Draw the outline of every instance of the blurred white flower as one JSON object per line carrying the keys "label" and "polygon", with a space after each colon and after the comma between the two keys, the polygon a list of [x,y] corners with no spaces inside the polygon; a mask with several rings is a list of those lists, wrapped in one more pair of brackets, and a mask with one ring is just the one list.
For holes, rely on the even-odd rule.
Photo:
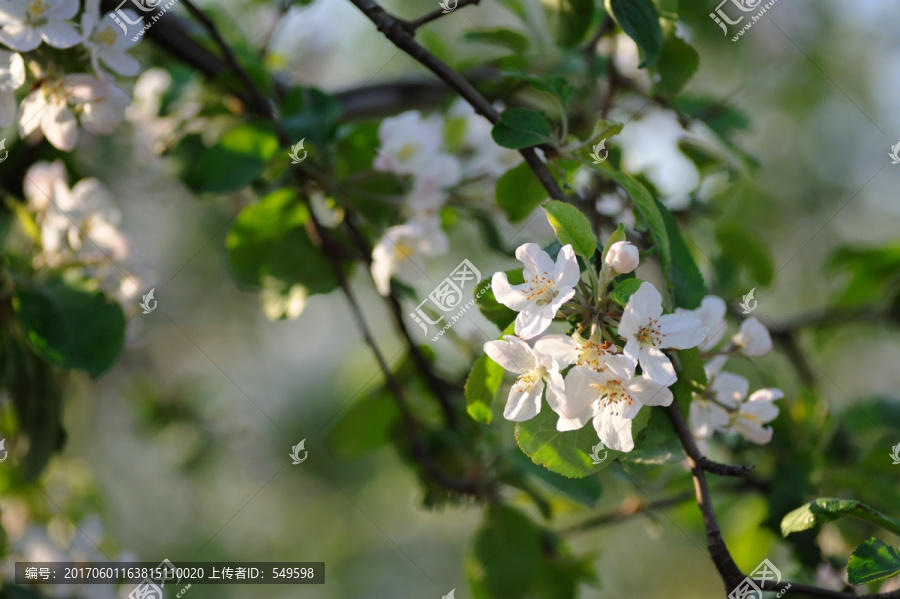
{"label": "blurred white flower", "polygon": [[493,275],[492,288],[498,302],[519,313],[515,321],[515,333],[524,339],[530,339],[545,331],[550,325],[560,307],[573,297],[575,293],[574,288],[580,280],[580,270],[571,245],[565,245],[561,249],[554,264],[548,253],[544,251],[535,243],[525,243],[516,249],[516,258],[525,264],[523,271],[525,282],[519,285],[511,286],[505,272],[498,272]]}
{"label": "blurred white flower", "polygon": [[403,224],[388,228],[373,249],[371,269],[371,273],[379,293],[386,296],[390,293],[390,280],[392,276],[405,283],[412,284],[425,275],[422,256],[433,256],[446,253],[450,244],[436,216],[422,219],[413,219]]}
{"label": "blurred white flower", "polygon": [[[447,112],[448,118],[461,120],[463,128],[462,147],[472,153],[464,162],[463,169],[466,175],[470,177],[485,176],[494,179],[498,178],[508,170],[523,160],[520,153],[498,145],[493,139],[491,133],[493,125],[484,116],[477,114],[472,106],[467,102],[460,98],[453,103]],[[495,102],[494,107],[498,112],[503,110],[503,105]]]}
{"label": "blurred white flower", "polygon": [[16,98],[14,92],[24,84],[26,77],[24,61],[19,53],[0,50],[0,127],[5,127],[14,122],[17,109]]}
{"label": "blurred white flower", "polygon": [[[82,43],[90,52],[91,62],[98,76],[111,79],[111,75],[102,69],[100,65],[101,60],[110,69],[119,75],[134,76],[140,71],[140,64],[138,60],[126,53],[136,43],[109,18],[103,18],[100,13],[100,0],[86,0],[85,9],[81,16],[81,26],[83,38]],[[137,14],[130,10],[125,10],[131,21],[139,20]]]}
{"label": "blurred white flower", "polygon": [[130,103],[128,94],[114,85],[86,74],[78,74],[63,76],[51,74],[23,100],[19,115],[20,134],[24,137],[39,128],[50,143],[59,150],[71,151],[77,143],[78,133],[75,111],[80,112],[82,125],[90,132],[99,135],[110,135],[124,118],[125,110]]}
{"label": "blurred white flower", "polygon": [[740,404],[738,412],[734,415],[729,432],[737,433],[749,441],[758,444],[766,444],[771,440],[773,432],[771,428],[762,426],[772,421],[778,416],[779,411],[773,402],[784,397],[783,392],[779,389],[767,388],[755,391],[746,401]]}
{"label": "blurred white flower", "polygon": [[375,169],[400,174],[416,174],[427,171],[430,162],[438,156],[442,143],[443,131],[436,121],[424,119],[418,111],[408,111],[397,116],[385,118],[380,125],[378,133],[380,144],[378,155],[374,162]]}
{"label": "blurred white flower", "polygon": [[407,206],[414,215],[424,215],[434,213],[442,207],[447,198],[446,188],[458,184],[462,175],[458,159],[446,154],[438,154],[431,161],[424,165],[414,177],[412,189],[407,197]]}
{"label": "blurred white flower", "polygon": [[539,413],[541,406],[541,399],[546,383],[548,404],[552,407],[558,406],[559,400],[556,395],[557,390],[564,388],[559,365],[551,355],[542,353],[537,345],[533,348],[517,337],[508,335],[502,340],[484,343],[484,351],[491,359],[506,370],[520,375],[510,389],[504,415],[507,420],[518,422],[529,420]]}
{"label": "blurred white flower", "polygon": [[668,357],[662,352],[663,348],[685,349],[697,346],[702,341],[705,331],[702,322],[693,316],[685,314],[662,314],[662,297],[652,284],[644,282],[630,298],[625,308],[618,330],[620,336],[627,340],[622,352],[635,366],[639,362],[643,371],[643,376],[661,385],[669,386],[676,381],[676,373]]}
{"label": "blurred white flower", "polygon": [[69,48],[81,42],[81,34],[67,21],[75,16],[79,8],[79,0],[0,0],[0,42],[14,50],[25,52],[36,49],[42,40],[52,47],[62,49]]}
{"label": "blurred white flower", "polygon": [[675,313],[692,315],[700,320],[704,326],[706,331],[704,339],[702,343],[699,347],[701,351],[710,351],[721,340],[727,328],[725,320],[726,305],[723,299],[717,296],[710,295],[703,298],[700,307],[694,310],[687,310],[680,308],[676,308]]}
{"label": "blurred white flower", "polygon": [[772,349],[772,340],[767,328],[754,317],[746,319],[741,325],[740,331],[732,337],[732,341],[745,356],[752,357],[762,357],[768,354]]}
{"label": "blurred white flower", "polygon": [[[636,222],[633,210],[630,205],[622,196],[617,193],[602,195],[595,203],[595,210],[600,214],[611,218],[613,225],[623,224],[626,229],[633,229]],[[582,170],[590,174],[587,168]]]}

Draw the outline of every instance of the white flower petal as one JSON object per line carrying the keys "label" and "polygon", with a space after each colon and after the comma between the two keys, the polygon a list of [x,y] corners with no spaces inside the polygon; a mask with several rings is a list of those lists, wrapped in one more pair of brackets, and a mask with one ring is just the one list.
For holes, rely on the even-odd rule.
{"label": "white flower petal", "polygon": [[572,288],[577,285],[581,277],[579,266],[573,249],[571,245],[567,244],[561,248],[554,266],[553,277],[557,286],[561,288]]}
{"label": "white flower petal", "polygon": [[520,311],[515,320],[515,333],[524,339],[530,339],[539,335],[547,329],[551,324],[555,313],[552,309],[548,310],[549,306],[540,307],[532,304]]}
{"label": "white flower petal", "polygon": [[658,325],[661,337],[660,346],[665,348],[684,349],[695,347],[703,340],[706,331],[701,321],[693,316],[681,314],[669,314],[658,317]]}
{"label": "white flower petal", "polygon": [[728,372],[720,372],[713,380],[710,389],[715,392],[716,400],[720,403],[730,407],[737,407],[740,402],[746,397],[749,390],[749,381],[743,376]]}
{"label": "white flower petal", "polygon": [[514,422],[521,422],[531,419],[539,413],[541,405],[541,398],[544,387],[543,381],[538,381],[532,388],[526,391],[520,391],[516,385],[513,385],[509,394],[507,403],[504,410],[504,418]]}
{"label": "white flower petal", "polygon": [[529,275],[538,274],[543,276],[549,278],[553,272],[555,266],[548,253],[543,251],[540,246],[534,243],[527,243],[518,247],[515,253],[517,259],[525,264],[525,278],[528,279]]}
{"label": "white flower petal", "polygon": [[672,384],[676,381],[676,373],[669,359],[661,350],[654,346],[642,346],[638,352],[639,360],[643,373],[644,377],[650,380],[666,387]]}
{"label": "white flower petal", "polygon": [[41,38],[49,45],[55,48],[64,49],[72,47],[80,43],[82,39],[82,35],[71,25],[62,21],[49,21],[48,23],[39,28]]}
{"label": "white flower petal", "polygon": [[484,351],[491,359],[506,370],[514,373],[521,374],[528,372],[537,366],[537,361],[534,353],[527,343],[516,337],[507,335],[503,340],[488,341],[484,345]]}
{"label": "white flower petal", "polygon": [[644,406],[667,406],[671,404],[673,400],[673,394],[669,389],[643,377],[639,377],[624,382],[623,385],[630,394]]}
{"label": "white flower petal", "polygon": [[511,309],[519,312],[531,303],[524,292],[511,285],[505,272],[496,272],[492,278],[491,288],[497,301]]}
{"label": "white flower petal", "polygon": [[563,368],[574,364],[578,361],[579,345],[571,336],[556,334],[550,334],[542,337],[536,341],[534,348],[537,353],[545,355],[552,356],[559,364]]}
{"label": "white flower petal", "polygon": [[4,25],[0,31],[0,42],[12,49],[21,52],[28,52],[37,48],[41,42],[41,34],[32,27],[17,23]]}
{"label": "white flower petal", "polygon": [[634,447],[632,435],[632,420],[625,417],[615,412],[613,408],[607,405],[596,414],[593,419],[593,424],[599,438],[607,448],[615,451],[628,452],[632,451]]}
{"label": "white flower petal", "polygon": [[76,146],[78,132],[76,118],[70,109],[62,102],[51,100],[42,111],[40,117],[41,129],[48,141],[59,150],[70,151]]}

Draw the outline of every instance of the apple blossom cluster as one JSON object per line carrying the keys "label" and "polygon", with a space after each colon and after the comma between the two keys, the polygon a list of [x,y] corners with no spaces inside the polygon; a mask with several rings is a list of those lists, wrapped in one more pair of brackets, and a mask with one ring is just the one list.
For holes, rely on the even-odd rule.
{"label": "apple blossom cluster", "polygon": [[[125,117],[125,110],[131,101],[129,94],[115,84],[115,75],[133,76],[139,72],[140,63],[127,53],[133,43],[114,21],[100,12],[100,0],[86,0],[84,10],[76,22],[80,6],[79,0],[0,0],[0,128],[16,122],[23,138],[39,129],[47,140],[58,149],[69,152],[77,145],[79,124],[88,132],[98,135],[110,135]],[[44,62],[46,54],[38,53],[42,44],[58,49],[84,48],[88,61],[80,59],[81,53],[67,52],[59,62]],[[16,93],[28,89],[19,106]],[[89,67],[94,73],[81,72]]]}
{"label": "apple blossom cluster", "polygon": [[[518,422],[529,420],[540,412],[544,395],[551,410],[558,415],[557,431],[576,431],[591,422],[601,442],[610,449],[627,453],[633,449],[632,422],[643,406],[669,406],[674,398],[670,388],[677,380],[676,370],[664,350],[698,348],[711,350],[724,334],[725,303],[719,298],[707,297],[698,310],[663,314],[662,294],[649,282],[641,282],[620,309],[605,291],[619,275],[631,273],[639,264],[638,248],[622,240],[608,246],[599,275],[584,281],[572,246],[564,245],[555,260],[537,245],[529,242],[517,248],[516,257],[524,264],[522,284],[511,285],[505,272],[494,273],[491,286],[497,301],[517,312],[513,334],[484,345],[485,354],[506,370],[519,375],[510,390],[504,412],[505,419]],[[710,385],[706,394],[694,398],[690,411],[693,431],[700,441],[714,430],[739,433],[757,443],[768,442],[772,431],[761,427],[778,414],[771,402],[781,396],[780,391],[769,389],[759,391],[747,398],[747,381],[741,389],[734,386],[735,376],[720,371],[728,355],[735,353],[756,357],[772,349],[768,333],[754,317],[745,321],[729,345],[707,363]],[[548,333],[551,324],[560,317],[574,326],[572,334]]]}
{"label": "apple blossom cluster", "polygon": [[727,329],[725,318],[726,307],[723,299],[716,296],[708,296],[703,299],[699,308],[693,311],[675,310],[680,313],[693,315],[702,321],[708,331],[700,347],[703,352],[713,355],[705,363],[704,368],[708,383],[706,390],[701,394],[694,394],[689,413],[689,424],[693,435],[703,453],[707,454],[707,443],[715,432],[737,434],[756,444],[767,444],[772,438],[772,428],[764,426],[776,418],[779,412],[773,402],[784,397],[783,391],[776,388],[760,389],[749,395],[749,381],[743,376],[722,370],[730,356],[735,354],[753,358],[763,357],[772,350],[772,341],[768,330],[754,317],[743,320],[739,330],[723,348],[716,350]]}
{"label": "apple blossom cluster", "polygon": [[108,189],[95,178],[82,179],[69,189],[67,171],[61,161],[51,162],[36,162],[26,173],[23,189],[30,222],[25,226],[37,248],[31,263],[35,269],[78,271],[81,275],[97,281],[103,290],[128,308],[143,285],[138,276],[125,270],[122,265],[128,260],[130,252],[129,239],[118,230],[121,216]]}
{"label": "apple blossom cluster", "polygon": [[448,250],[448,238],[441,226],[440,211],[450,196],[450,189],[464,182],[484,181],[493,186],[494,181],[520,159],[518,153],[498,146],[491,137],[491,124],[477,115],[468,104],[460,100],[450,107],[445,118],[435,114],[424,118],[419,111],[410,111],[382,120],[378,133],[380,147],[373,164],[376,170],[394,174],[404,178],[407,184],[403,208],[405,222],[387,229],[373,249],[371,271],[379,294],[389,294],[391,276],[407,284],[415,283],[423,274],[422,257],[444,255]]}

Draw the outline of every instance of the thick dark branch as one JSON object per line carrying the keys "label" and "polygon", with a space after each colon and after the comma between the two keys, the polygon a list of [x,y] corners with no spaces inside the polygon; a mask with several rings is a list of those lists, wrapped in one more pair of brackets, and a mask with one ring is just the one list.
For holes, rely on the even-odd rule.
{"label": "thick dark branch", "polygon": [[[413,31],[430,22],[452,13],[454,11],[445,12],[443,8],[439,8],[419,18],[409,22],[409,26]],[[459,0],[454,10],[462,8],[468,5],[475,5],[479,4],[480,0]]]}
{"label": "thick dark branch", "polygon": [[[479,113],[495,125],[499,120],[499,114],[490,103],[465,79],[415,41],[408,23],[389,14],[375,0],[349,0],[359,8],[394,45],[427,68],[453,89]],[[519,150],[526,162],[552,198],[564,202],[569,201],[547,168],[537,155],[533,147]]]}
{"label": "thick dark branch", "polygon": [[[681,414],[673,404],[669,411],[669,418],[689,458],[703,470],[715,474],[740,478],[747,478],[754,467],[725,464],[710,460],[703,455],[698,448],[688,427]],[[672,413],[673,409],[677,415],[677,419]]]}
{"label": "thick dark branch", "polygon": [[728,590],[734,589],[745,577],[735,563],[722,537],[705,474],[705,468],[702,464],[705,459],[699,450],[677,406],[673,403],[666,408],[667,414],[687,455],[687,460],[692,473],[695,489],[697,503],[701,513],[706,533],[708,549],[713,562]]}

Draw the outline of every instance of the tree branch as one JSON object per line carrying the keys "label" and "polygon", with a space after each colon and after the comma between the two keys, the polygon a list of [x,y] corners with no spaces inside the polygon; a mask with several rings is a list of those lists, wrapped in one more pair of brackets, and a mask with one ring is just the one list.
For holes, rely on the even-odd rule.
{"label": "tree branch", "polygon": [[475,5],[479,4],[480,0],[459,0],[455,8],[449,12],[446,12],[442,9],[437,9],[419,18],[409,22],[409,27],[414,31],[420,27],[430,22],[438,19],[450,13],[454,10],[462,8],[468,5]]}
{"label": "tree branch", "polygon": [[690,500],[694,497],[694,493],[688,492],[659,500],[646,502],[632,498],[626,499],[616,510],[595,516],[570,526],[560,531],[561,535],[572,535],[607,525],[619,523],[629,520],[636,516],[650,512],[663,510],[683,503]]}

